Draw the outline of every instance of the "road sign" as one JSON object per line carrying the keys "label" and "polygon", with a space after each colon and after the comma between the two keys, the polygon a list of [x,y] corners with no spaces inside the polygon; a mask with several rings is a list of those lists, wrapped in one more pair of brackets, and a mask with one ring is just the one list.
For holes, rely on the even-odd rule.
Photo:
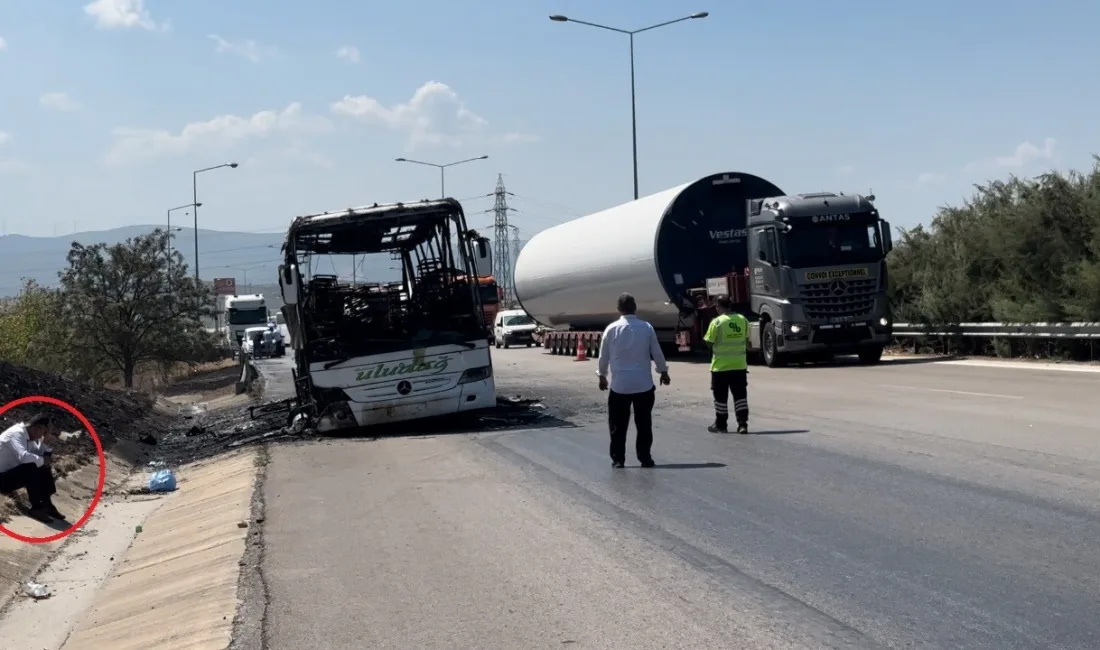
{"label": "road sign", "polygon": [[235,278],[214,278],[214,284],[215,290],[217,295],[236,295],[236,289]]}

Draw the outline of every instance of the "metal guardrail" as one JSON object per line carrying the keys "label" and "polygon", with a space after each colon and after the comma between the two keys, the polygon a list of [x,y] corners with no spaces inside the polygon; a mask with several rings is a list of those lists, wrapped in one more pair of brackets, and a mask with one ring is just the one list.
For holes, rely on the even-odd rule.
{"label": "metal guardrail", "polygon": [[242,351],[239,355],[241,373],[239,379],[236,384],[236,394],[251,392],[255,380],[258,374],[256,369],[253,365],[251,355]]}
{"label": "metal guardrail", "polygon": [[926,325],[911,323],[894,323],[892,336],[901,338],[920,337],[952,337],[956,336],[992,338],[1053,339],[1100,340],[1100,322],[1048,323],[986,323],[966,323],[935,325]]}

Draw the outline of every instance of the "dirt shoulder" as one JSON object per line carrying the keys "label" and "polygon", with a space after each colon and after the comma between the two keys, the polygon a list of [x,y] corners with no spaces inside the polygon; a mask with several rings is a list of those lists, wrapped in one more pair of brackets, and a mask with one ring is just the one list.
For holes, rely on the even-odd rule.
{"label": "dirt shoulder", "polygon": [[[105,531],[96,529],[117,520],[132,518],[144,510],[134,504],[158,496],[142,494],[151,471],[160,467],[175,468],[225,452],[221,434],[243,425],[252,396],[234,393],[240,366],[220,363],[177,381],[156,398],[141,393],[92,388],[47,374],[0,363],[0,391],[9,399],[30,394],[54,396],[72,403],[91,421],[103,443],[107,465],[104,494],[95,514],[83,529],[63,540],[44,544],[31,544],[0,535],[0,609],[10,606],[13,596],[21,596],[22,585],[68,545],[78,544],[83,536],[100,537]],[[55,473],[59,475],[55,503],[68,517],[68,522],[40,523],[24,515],[28,505],[22,490],[11,496],[0,495],[0,521],[6,529],[26,536],[45,537],[66,529],[86,511],[94,495],[99,472],[94,443],[75,419],[57,409],[49,411],[60,419],[60,430],[78,434],[54,444]],[[39,409],[18,409],[0,416],[0,426],[5,427]],[[128,524],[126,542],[118,552],[124,551],[135,528]]]}

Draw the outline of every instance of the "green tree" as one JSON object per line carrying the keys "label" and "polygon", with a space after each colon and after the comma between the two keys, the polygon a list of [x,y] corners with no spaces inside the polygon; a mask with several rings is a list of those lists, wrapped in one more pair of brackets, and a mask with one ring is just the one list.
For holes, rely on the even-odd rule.
{"label": "green tree", "polygon": [[[961,206],[941,207],[927,228],[920,226],[901,234],[889,260],[895,315],[900,320],[944,326],[976,321],[1031,322],[1079,320],[1100,321],[1100,158],[1096,158],[1091,172],[1047,173],[1033,179],[1012,178],[976,186],[974,195]],[[1045,343],[1046,352],[1084,350],[1088,345],[1080,342]]]}
{"label": "green tree", "polygon": [[212,315],[214,301],[210,287],[188,276],[187,267],[181,255],[175,250],[168,265],[168,232],[159,229],[111,246],[102,243],[89,246],[73,243],[68,256],[69,268],[59,273],[64,300],[63,316],[68,332],[66,346],[82,362],[77,370],[88,379],[101,379],[110,374],[120,374],[126,387],[132,389],[135,372],[143,363],[196,362],[196,351],[209,337],[202,324],[202,318]]}
{"label": "green tree", "polygon": [[11,363],[48,369],[54,360],[49,353],[52,338],[63,337],[59,322],[61,300],[58,290],[40,286],[32,279],[26,279],[18,296],[0,301],[0,359]]}

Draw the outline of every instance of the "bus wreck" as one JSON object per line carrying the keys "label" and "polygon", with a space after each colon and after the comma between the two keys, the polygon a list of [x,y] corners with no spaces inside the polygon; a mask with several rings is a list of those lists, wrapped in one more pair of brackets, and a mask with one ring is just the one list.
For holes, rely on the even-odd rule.
{"label": "bus wreck", "polygon": [[[298,217],[291,223],[283,248],[284,260],[279,269],[284,314],[295,354],[294,380],[297,404],[290,417],[306,416],[308,426],[320,431],[369,426],[489,408],[496,405],[495,385],[481,300],[476,286],[464,279],[490,274],[492,263],[489,241],[468,228],[461,205],[453,199],[370,206]],[[348,283],[336,275],[314,275],[313,257],[322,255],[343,256],[388,254],[391,270],[400,271],[401,280],[385,282],[373,277]]]}

